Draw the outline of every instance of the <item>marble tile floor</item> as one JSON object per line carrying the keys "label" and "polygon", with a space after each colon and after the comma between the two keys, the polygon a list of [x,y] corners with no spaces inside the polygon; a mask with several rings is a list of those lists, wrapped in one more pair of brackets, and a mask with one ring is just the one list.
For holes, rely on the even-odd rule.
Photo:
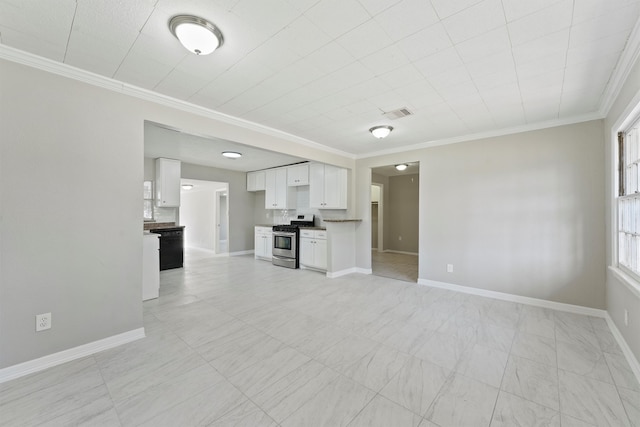
{"label": "marble tile floor", "polygon": [[314,271],[285,269],[247,256],[214,258],[196,251],[187,251],[185,268],[161,272],[161,298],[143,303],[146,338],[0,385],[0,426],[350,426],[421,427],[480,426],[640,426],[640,387],[603,319],[565,313],[422,286],[376,276],[352,275],[332,280]]}
{"label": "marble tile floor", "polygon": [[417,283],[418,275],[418,255],[384,252],[378,252],[375,248],[372,252],[372,271],[374,275],[415,283]]}

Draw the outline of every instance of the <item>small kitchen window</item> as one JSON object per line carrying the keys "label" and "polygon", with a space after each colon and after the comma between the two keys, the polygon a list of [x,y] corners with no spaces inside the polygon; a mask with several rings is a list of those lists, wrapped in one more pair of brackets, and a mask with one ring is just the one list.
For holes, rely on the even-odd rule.
{"label": "small kitchen window", "polygon": [[154,206],[154,202],[153,195],[154,197],[153,186],[153,181],[144,181],[143,186],[143,219],[146,221],[152,221],[154,218],[153,208]]}
{"label": "small kitchen window", "polygon": [[621,269],[633,275],[636,279],[640,281],[640,175],[638,170],[640,162],[640,119],[636,119],[634,123],[626,129],[618,133],[618,196],[617,200],[618,220],[618,264]]}

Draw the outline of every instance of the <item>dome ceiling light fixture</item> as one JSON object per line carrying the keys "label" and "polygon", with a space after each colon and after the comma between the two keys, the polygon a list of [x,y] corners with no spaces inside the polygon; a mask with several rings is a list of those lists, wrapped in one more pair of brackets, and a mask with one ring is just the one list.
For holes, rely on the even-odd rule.
{"label": "dome ceiling light fixture", "polygon": [[183,190],[189,190],[193,189],[194,185],[192,184],[182,184],[181,187]]}
{"label": "dome ceiling light fixture", "polygon": [[197,55],[208,55],[223,44],[224,40],[221,31],[213,24],[205,19],[190,15],[176,15],[169,22],[169,27],[171,32],[181,43],[187,50]]}
{"label": "dome ceiling light fixture", "polygon": [[382,125],[380,126],[376,126],[369,129],[369,132],[371,132],[373,136],[379,139],[381,139],[387,137],[393,129],[393,127],[391,126],[386,125]]}
{"label": "dome ceiling light fixture", "polygon": [[399,164],[395,165],[396,170],[401,171],[403,171],[407,169],[408,168],[408,164]]}
{"label": "dome ceiling light fixture", "polygon": [[224,151],[223,153],[222,151],[222,156],[232,159],[236,159],[242,157],[242,154],[238,152],[230,151]]}

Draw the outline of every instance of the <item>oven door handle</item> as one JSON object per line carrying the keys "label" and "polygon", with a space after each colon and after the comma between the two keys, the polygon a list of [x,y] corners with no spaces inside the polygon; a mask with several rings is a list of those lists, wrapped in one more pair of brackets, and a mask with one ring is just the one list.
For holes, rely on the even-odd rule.
{"label": "oven door handle", "polygon": [[296,233],[288,232],[273,232],[273,235],[276,236],[291,237],[295,237],[296,235]]}

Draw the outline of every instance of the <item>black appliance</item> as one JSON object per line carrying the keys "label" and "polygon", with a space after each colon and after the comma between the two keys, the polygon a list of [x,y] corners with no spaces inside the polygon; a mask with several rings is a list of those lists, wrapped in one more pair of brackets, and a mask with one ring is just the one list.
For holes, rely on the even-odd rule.
{"label": "black appliance", "polygon": [[314,227],[314,214],[308,214],[306,215],[299,215],[294,219],[290,221],[290,224],[277,225],[273,227],[272,264],[293,269],[299,268],[299,227]]}
{"label": "black appliance", "polygon": [[160,248],[159,252],[160,262],[160,271],[164,270],[183,267],[184,254],[184,226],[178,226],[176,227],[172,227],[148,230],[153,233],[160,234]]}

